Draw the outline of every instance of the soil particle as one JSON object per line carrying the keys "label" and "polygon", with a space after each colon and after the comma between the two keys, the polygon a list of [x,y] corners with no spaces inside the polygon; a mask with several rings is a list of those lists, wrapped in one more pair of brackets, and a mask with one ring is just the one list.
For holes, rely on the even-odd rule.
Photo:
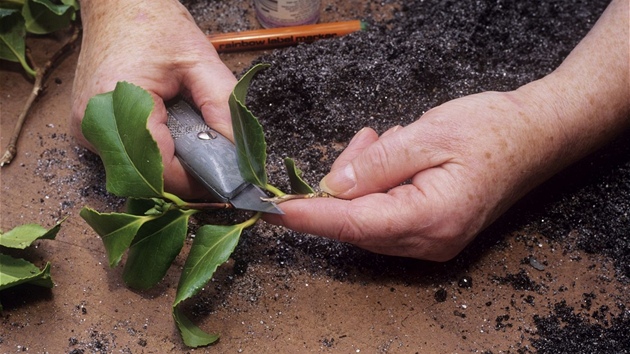
{"label": "soil particle", "polygon": [[468,276],[463,276],[463,277],[459,279],[458,284],[459,287],[462,288],[472,288],[473,282],[472,277]]}
{"label": "soil particle", "polygon": [[540,271],[544,271],[545,269],[545,265],[539,262],[536,258],[532,257],[529,257],[529,264],[535,269]]}
{"label": "soil particle", "polygon": [[552,314],[544,317],[534,316],[539,338],[532,341],[532,346],[540,353],[618,353],[622,354],[630,352],[630,334],[629,323],[630,311],[625,304],[618,304],[619,310],[619,315],[611,318],[611,325],[606,327],[598,323],[592,324],[583,314],[575,313],[573,308],[569,306],[563,301],[554,305]]}
{"label": "soil particle", "polygon": [[[381,133],[393,125],[411,123],[427,110],[451,99],[487,90],[510,90],[543,76],[555,68],[586,33],[605,8],[607,1],[561,1],[542,3],[515,1],[429,1],[406,2],[385,21],[372,23],[369,30],[352,34],[342,40],[322,41],[274,52],[254,61],[272,64],[270,68],[260,73],[253,82],[248,99],[249,108],[259,117],[266,132],[272,164],[286,156],[295,158],[306,179],[314,185],[321,179],[347,142],[362,126],[371,126]],[[627,278],[630,273],[630,145],[627,138],[622,139],[550,181],[522,202],[486,232],[454,262],[466,263],[486,247],[504,247],[495,235],[513,232],[521,227],[543,239],[530,239],[533,250],[550,240],[563,242],[569,254],[571,247],[613,258],[620,278]],[[301,259],[311,259],[305,267],[312,271],[335,269],[336,276],[343,278],[359,269],[369,272],[382,263],[393,269],[405,263],[378,256],[363,254],[356,249],[289,232],[279,236],[277,247],[272,252],[279,264],[298,265]],[[566,353],[564,341],[574,341],[590,328],[594,337],[611,330],[607,337],[618,338],[622,326],[602,327],[578,316],[581,321],[579,327],[571,327],[557,337],[550,334],[558,328],[547,325],[547,330],[539,330],[537,349]],[[532,255],[526,262],[537,271],[549,270],[541,282],[523,269],[490,279],[496,285],[510,285],[516,291],[546,293],[554,272]],[[286,180],[280,167],[271,170],[271,182],[282,187]],[[561,321],[556,311],[545,318],[538,315],[537,325]],[[628,318],[620,308],[615,322],[628,325]],[[446,301],[446,290],[441,288],[434,294],[437,302]],[[497,316],[497,327],[504,328],[510,316]],[[609,348],[603,341],[589,349],[600,352]],[[535,306],[535,296],[523,295],[523,303]],[[353,259],[351,268],[344,260]]]}
{"label": "soil particle", "polygon": [[[231,259],[185,309],[208,330],[219,326],[225,335],[215,349],[222,351],[267,347],[270,352],[278,342],[298,351],[358,351],[353,341],[365,341],[364,350],[414,352],[429,340],[421,337],[424,328],[445,343],[430,343],[426,352],[629,353],[630,319],[627,285],[630,274],[630,136],[626,136],[563,172],[527,196],[473,242],[458,258],[442,264],[376,255],[345,244],[264,224],[246,230]],[[254,79],[247,104],[260,119],[266,133],[272,184],[289,189],[281,162],[285,156],[293,157],[311,185],[316,185],[356,131],[367,125],[381,132],[394,125],[411,123],[427,110],[450,99],[487,90],[511,90],[552,71],[587,32],[604,9],[608,1],[564,0],[550,2],[417,0],[362,3],[351,11],[370,22],[370,29],[340,38],[271,52],[255,61],[273,64]],[[60,284],[49,297],[64,300],[47,309],[51,299],[22,290],[3,291],[0,344],[38,351],[32,335],[38,312],[73,312],[62,320],[69,328],[49,328],[70,353],[139,352],[168,352],[183,348],[170,320],[168,298],[163,308],[155,304],[172,294],[179,274],[175,269],[158,291],[140,294],[122,288],[119,269],[106,269],[101,241],[79,220],[69,219],[68,230],[51,247],[73,247],[53,262]],[[102,212],[121,211],[125,201],[106,192],[101,161],[87,150],[73,147],[61,129],[49,125],[30,135],[37,153],[27,150],[7,174],[3,188],[20,174],[40,180],[35,196],[26,192],[32,209],[2,210],[11,227],[38,212],[46,222],[57,221],[86,204]],[[184,1],[204,30],[210,32],[252,29],[255,19],[250,2]],[[244,216],[223,212],[191,220],[191,235],[204,223],[230,223]],[[71,296],[62,291],[75,283],[78,268],[95,268]],[[474,288],[460,288],[460,279],[474,273]],[[144,316],[158,316],[159,324],[147,327]],[[113,311],[102,312],[113,297],[120,302]],[[331,17],[341,5],[326,4],[325,13]],[[142,313],[137,297],[152,298]],[[60,75],[59,87],[67,86],[73,77]],[[86,294],[84,289],[106,283],[103,289]],[[46,261],[59,253],[45,253],[33,253]],[[27,306],[34,299],[43,300],[36,311]],[[589,277],[596,279],[586,287],[579,282]],[[291,335],[300,337],[300,343],[289,342]],[[174,268],[183,266],[180,258]]]}
{"label": "soil particle", "polygon": [[444,289],[440,289],[435,292],[434,297],[437,302],[443,302],[447,300],[447,291]]}
{"label": "soil particle", "polygon": [[515,290],[522,290],[539,291],[542,287],[530,278],[525,270],[521,269],[518,273],[514,274],[508,273],[505,277],[495,276],[492,277],[493,281],[497,283],[502,285],[507,284],[511,285]]}

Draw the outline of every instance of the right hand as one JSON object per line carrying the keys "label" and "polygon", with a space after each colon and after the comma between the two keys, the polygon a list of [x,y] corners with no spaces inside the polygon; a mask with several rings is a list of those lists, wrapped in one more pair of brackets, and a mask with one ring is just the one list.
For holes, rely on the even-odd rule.
{"label": "right hand", "polygon": [[92,96],[113,90],[118,81],[127,81],[141,87],[150,92],[154,99],[155,107],[148,121],[148,128],[158,144],[163,159],[165,190],[184,198],[198,198],[207,196],[205,189],[186,173],[174,154],[174,144],[166,124],[167,118],[164,102],[180,94],[189,95],[201,111],[208,125],[230,138],[232,134],[228,98],[236,82],[235,77],[220,59],[214,48],[185,8],[176,0],[138,1],[116,0],[112,1],[82,1],[83,39],[73,90],[71,129],[74,135],[81,144],[94,151],[81,132],[81,124],[87,103]]}

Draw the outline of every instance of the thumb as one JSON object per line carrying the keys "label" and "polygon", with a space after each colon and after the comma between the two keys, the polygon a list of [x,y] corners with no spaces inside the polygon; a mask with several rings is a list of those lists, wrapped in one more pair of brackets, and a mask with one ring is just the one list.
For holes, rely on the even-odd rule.
{"label": "thumb", "polygon": [[184,84],[191,94],[194,102],[201,112],[207,124],[211,127],[230,139],[233,140],[233,136],[228,99],[236,83],[236,79],[230,70],[218,59],[213,58],[208,60],[203,61],[185,73]]}
{"label": "thumb", "polygon": [[421,139],[414,135],[418,133],[417,127],[419,120],[409,126],[388,132],[364,148],[351,159],[344,164],[334,164],[331,172],[322,179],[320,186],[323,190],[337,197],[348,199],[353,199],[367,194],[386,191],[410,178],[422,170],[439,165],[445,162],[439,156],[430,145],[417,142]]}
{"label": "thumb", "polygon": [[359,155],[366,148],[379,139],[378,134],[372,129],[368,127],[365,127],[355,134],[347,146],[337,158],[331,166],[331,170],[337,170],[344,167]]}

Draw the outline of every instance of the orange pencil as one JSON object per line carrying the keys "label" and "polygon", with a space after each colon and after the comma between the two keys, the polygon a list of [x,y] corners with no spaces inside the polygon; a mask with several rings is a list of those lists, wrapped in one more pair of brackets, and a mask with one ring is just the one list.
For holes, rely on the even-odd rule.
{"label": "orange pencil", "polygon": [[360,20],[347,21],[287,27],[282,27],[230,33],[208,35],[208,38],[218,52],[231,52],[272,48],[293,45],[304,42],[309,43],[321,39],[335,38],[341,36],[357,31],[366,29],[366,23]]}

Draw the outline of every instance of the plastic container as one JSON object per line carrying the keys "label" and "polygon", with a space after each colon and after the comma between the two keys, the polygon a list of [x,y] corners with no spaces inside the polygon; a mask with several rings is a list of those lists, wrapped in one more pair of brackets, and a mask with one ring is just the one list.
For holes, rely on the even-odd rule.
{"label": "plastic container", "polygon": [[319,21],[321,0],[254,0],[254,3],[257,17],[262,26],[267,28],[293,26],[313,24]]}

